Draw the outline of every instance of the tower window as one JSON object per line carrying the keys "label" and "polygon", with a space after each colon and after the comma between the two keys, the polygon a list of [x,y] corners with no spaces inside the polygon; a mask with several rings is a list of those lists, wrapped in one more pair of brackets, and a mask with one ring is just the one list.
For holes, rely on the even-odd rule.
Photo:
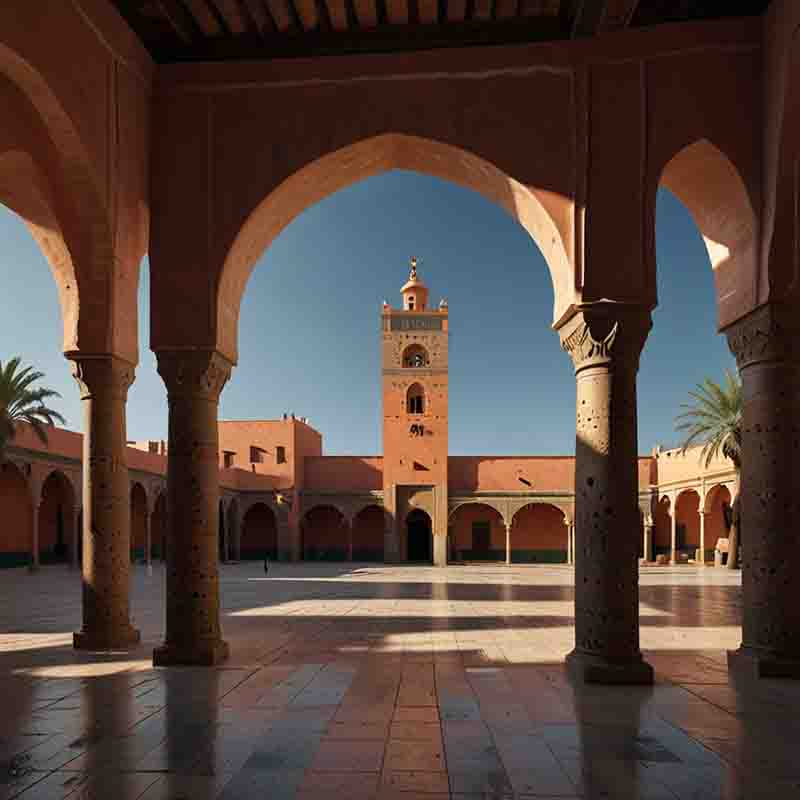
{"label": "tower window", "polygon": [[419,384],[415,382],[408,390],[406,400],[406,409],[408,414],[423,414],[425,410],[424,388]]}
{"label": "tower window", "polygon": [[403,351],[402,364],[404,368],[418,369],[428,367],[430,363],[428,354],[424,347],[418,344],[412,344]]}
{"label": "tower window", "polygon": [[235,451],[223,451],[224,467],[226,469],[231,469],[234,465],[234,461]]}
{"label": "tower window", "polygon": [[265,451],[261,448],[254,446],[250,446],[250,460],[251,464],[263,463],[264,459],[263,456]]}
{"label": "tower window", "polygon": [[276,446],[276,462],[280,464],[282,463],[286,463],[286,459],[285,448],[284,446]]}

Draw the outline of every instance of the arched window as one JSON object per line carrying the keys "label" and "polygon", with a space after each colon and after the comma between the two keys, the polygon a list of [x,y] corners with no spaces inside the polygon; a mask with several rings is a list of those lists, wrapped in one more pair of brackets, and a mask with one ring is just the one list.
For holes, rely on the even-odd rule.
{"label": "arched window", "polygon": [[425,410],[425,399],[423,387],[419,383],[414,383],[409,388],[407,392],[406,403],[406,409],[408,414],[423,414]]}
{"label": "arched window", "polygon": [[427,351],[420,345],[416,344],[412,344],[405,349],[402,360],[402,367],[407,368],[418,369],[428,367],[430,363]]}

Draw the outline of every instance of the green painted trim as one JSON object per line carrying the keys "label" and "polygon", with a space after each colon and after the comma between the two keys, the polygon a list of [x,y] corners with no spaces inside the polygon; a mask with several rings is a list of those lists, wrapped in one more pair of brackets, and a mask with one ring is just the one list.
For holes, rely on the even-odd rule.
{"label": "green painted trim", "polygon": [[0,569],[7,568],[13,568],[30,565],[32,563],[31,554],[24,552],[0,552]]}
{"label": "green painted trim", "polygon": [[567,550],[537,550],[514,549],[511,554],[512,563],[539,563],[562,564],[567,563]]}
{"label": "green painted trim", "polygon": [[353,561],[368,562],[384,562],[384,552],[383,548],[361,548],[353,549]]}

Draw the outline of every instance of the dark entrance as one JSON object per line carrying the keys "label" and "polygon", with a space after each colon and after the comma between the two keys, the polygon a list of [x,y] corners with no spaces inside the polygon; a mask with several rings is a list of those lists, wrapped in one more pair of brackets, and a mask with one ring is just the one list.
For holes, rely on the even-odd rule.
{"label": "dark entrance", "polygon": [[408,545],[407,560],[411,562],[417,561],[430,563],[432,559],[432,531],[431,520],[428,514],[422,510],[416,509],[407,516],[407,537]]}

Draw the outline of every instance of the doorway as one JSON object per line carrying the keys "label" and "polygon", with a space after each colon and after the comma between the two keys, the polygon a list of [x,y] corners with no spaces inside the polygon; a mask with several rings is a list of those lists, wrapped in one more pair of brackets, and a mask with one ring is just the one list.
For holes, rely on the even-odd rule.
{"label": "doorway", "polygon": [[416,508],[406,517],[407,531],[407,561],[412,562],[432,562],[432,529],[431,518],[426,512]]}

